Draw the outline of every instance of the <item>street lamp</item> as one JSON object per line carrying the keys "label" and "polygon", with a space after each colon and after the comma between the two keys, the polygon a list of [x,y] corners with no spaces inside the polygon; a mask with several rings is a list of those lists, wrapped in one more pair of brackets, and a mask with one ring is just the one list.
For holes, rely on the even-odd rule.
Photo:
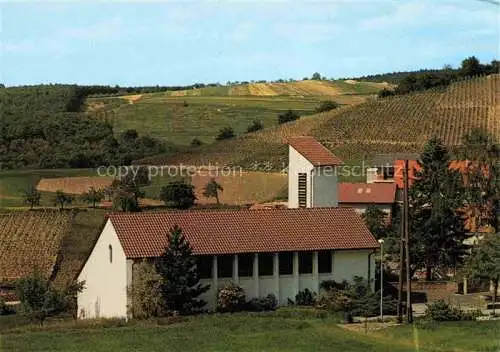
{"label": "street lamp", "polygon": [[383,321],[383,254],[384,256],[383,247],[384,241],[383,239],[379,239],[378,241],[380,244],[381,253],[380,260],[380,317],[382,323]]}

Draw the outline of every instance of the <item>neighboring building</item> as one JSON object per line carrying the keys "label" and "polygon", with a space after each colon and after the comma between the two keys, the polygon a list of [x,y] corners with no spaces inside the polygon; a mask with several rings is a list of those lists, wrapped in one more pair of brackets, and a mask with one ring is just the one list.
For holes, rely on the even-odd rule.
{"label": "neighboring building", "polygon": [[288,208],[338,207],[337,182],[337,168],[343,162],[312,137],[297,137],[289,140],[289,156],[288,177],[289,181],[288,186]]}
{"label": "neighboring building", "polygon": [[372,255],[379,245],[356,212],[348,208],[305,209],[194,211],[181,211],[138,213],[113,213],[108,215],[106,223],[90,255],[78,277],[86,282],[86,289],[78,295],[78,314],[80,318],[113,317],[127,317],[128,289],[133,279],[133,265],[144,258],[159,257],[166,248],[168,231],[173,225],[178,225],[192,246],[194,255],[198,256],[202,283],[211,284],[211,289],[202,296],[208,303],[206,308],[210,310],[215,308],[218,289],[231,281],[240,285],[245,291],[247,299],[274,294],[282,305],[287,305],[288,298],[294,299],[299,290],[307,289],[318,293],[320,281],[333,279],[337,281],[350,280],[355,275],[373,279],[375,266]]}
{"label": "neighboring building", "polygon": [[154,259],[162,254],[166,247],[169,229],[175,225],[179,226],[192,246],[194,255],[198,256],[200,273],[203,283],[211,284],[211,289],[201,297],[208,301],[207,309],[211,310],[215,308],[218,289],[230,281],[237,283],[245,290],[247,299],[274,294],[281,305],[285,304],[300,291],[307,288],[316,293],[322,280],[350,280],[354,276],[361,276],[373,283],[375,265],[373,255],[379,244],[369,231],[358,213],[353,208],[339,208],[336,168],[342,162],[311,137],[301,137],[290,140],[289,185],[289,208],[305,208],[297,209],[231,210],[209,211],[173,211],[142,213],[112,213],[107,216],[105,225],[78,277],[86,282],[86,289],[78,295],[78,316],[82,318],[105,317],[126,317],[129,300],[127,289],[133,281],[133,265],[144,258]]}
{"label": "neighboring building", "polygon": [[370,205],[375,206],[385,212],[390,219],[393,207],[396,201],[396,183],[339,183],[338,185],[339,203],[340,207],[353,207],[359,214],[363,214]]}

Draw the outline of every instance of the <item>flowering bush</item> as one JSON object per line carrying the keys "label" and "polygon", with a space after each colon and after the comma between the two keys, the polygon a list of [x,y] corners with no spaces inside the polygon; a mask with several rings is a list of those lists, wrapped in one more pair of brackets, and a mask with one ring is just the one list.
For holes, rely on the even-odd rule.
{"label": "flowering bush", "polygon": [[233,283],[230,283],[220,290],[218,294],[217,310],[221,312],[235,312],[240,311],[245,309],[246,302],[246,298],[244,290],[239,286]]}

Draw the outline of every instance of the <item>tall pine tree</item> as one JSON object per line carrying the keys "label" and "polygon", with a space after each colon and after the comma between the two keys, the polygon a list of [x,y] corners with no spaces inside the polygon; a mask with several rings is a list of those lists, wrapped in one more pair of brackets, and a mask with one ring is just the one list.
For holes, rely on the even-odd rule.
{"label": "tall pine tree", "polygon": [[488,227],[500,232],[498,217],[500,210],[500,147],[489,133],[482,129],[474,129],[468,134],[464,136],[459,155],[466,165],[464,172],[465,175],[468,215],[473,217],[473,221],[475,230],[484,229]]}
{"label": "tall pine tree", "polygon": [[437,138],[433,138],[425,144],[419,163],[420,169],[415,175],[416,179],[413,186],[410,190],[410,233],[411,263],[414,268],[426,267],[426,280],[433,280],[433,269],[442,269],[446,271],[451,268],[455,268],[463,262],[466,248],[462,241],[466,238],[462,217],[460,211],[464,204],[463,193],[463,184],[461,174],[457,171],[450,169],[450,157],[446,146]]}
{"label": "tall pine tree", "polygon": [[199,277],[195,258],[192,253],[192,249],[189,243],[178,226],[174,226],[170,231],[168,237],[168,244],[162,256],[158,258],[155,264],[157,272],[161,275],[162,279],[161,286],[161,292],[167,310],[172,311],[176,311],[182,314],[189,314],[202,308],[207,303],[197,297],[209,289],[211,285],[203,285],[199,283]]}

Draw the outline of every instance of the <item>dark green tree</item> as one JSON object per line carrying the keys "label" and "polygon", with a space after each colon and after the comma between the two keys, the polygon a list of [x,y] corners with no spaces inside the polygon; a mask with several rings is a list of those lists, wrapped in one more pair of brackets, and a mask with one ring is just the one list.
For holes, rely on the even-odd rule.
{"label": "dark green tree", "polygon": [[20,312],[31,320],[38,321],[42,326],[47,317],[53,316],[63,312],[71,310],[74,317],[76,316],[76,295],[84,289],[84,282],[74,282],[70,284],[63,289],[59,289],[54,286],[52,282],[44,278],[39,271],[35,270],[34,274],[28,277],[24,277],[16,281],[16,294],[20,301]]}
{"label": "dark green tree", "polygon": [[191,142],[191,146],[196,147],[198,147],[202,145],[203,143],[197,138],[193,138]]}
{"label": "dark green tree", "polygon": [[160,194],[160,198],[165,204],[165,205],[180,209],[186,209],[191,207],[194,205],[196,198],[194,191],[194,186],[187,183],[183,181],[175,181],[173,182],[169,182],[166,186],[161,188]]}
{"label": "dark green tree", "polygon": [[362,216],[364,220],[366,225],[372,234],[378,239],[382,238],[387,236],[389,227],[387,223],[387,219],[388,215],[374,204],[368,206],[365,212]]}
{"label": "dark green tree", "polygon": [[216,198],[217,205],[218,204],[220,204],[219,199],[219,191],[223,193],[223,188],[219,183],[218,184],[214,178],[211,178],[211,179],[206,185],[203,192],[203,196],[207,198]]}
{"label": "dark green tree", "polygon": [[235,135],[234,131],[232,127],[224,127],[220,129],[217,136],[216,135],[216,140],[218,141],[227,139],[231,139],[235,137]]}
{"label": "dark green tree", "polygon": [[25,198],[25,203],[30,205],[30,209],[33,209],[35,205],[36,206],[40,205],[40,203],[41,193],[33,186],[29,186],[25,191],[24,200]]}
{"label": "dark green tree", "polygon": [[464,204],[463,196],[464,192],[463,184],[461,175],[458,171],[450,169],[450,157],[447,149],[440,139],[434,137],[425,144],[419,165],[421,169],[414,174],[416,179],[410,190],[410,260],[412,265],[417,268],[426,267],[426,280],[432,280],[433,269],[440,268],[445,269],[458,267],[463,261],[467,247],[463,244],[463,240],[466,238],[462,216],[459,210]]}
{"label": "dark green tree", "polygon": [[484,73],[484,67],[480,62],[475,56],[473,56],[463,60],[461,66],[460,71],[460,75],[463,77],[469,77],[476,76],[480,75]]}
{"label": "dark green tree", "polygon": [[313,80],[321,80],[321,74],[317,72],[313,73],[313,74],[311,78]]}
{"label": "dark green tree", "polygon": [[329,111],[335,109],[336,109],[340,106],[337,102],[330,100],[326,101],[323,101],[317,109],[316,107],[316,112],[320,113],[323,112]]}
{"label": "dark green tree", "polygon": [[70,195],[65,193],[61,190],[57,190],[56,192],[55,199],[54,201],[55,205],[60,207],[60,210],[63,210],[65,205],[68,205],[72,203],[73,199],[74,198]]}
{"label": "dark green tree", "polygon": [[486,226],[490,226],[500,233],[498,218],[496,215],[500,210],[500,148],[491,135],[486,131],[482,129],[474,129],[468,134],[464,136],[462,146],[459,151],[459,156],[466,165],[464,172],[468,212],[466,216],[473,216],[476,229]]}
{"label": "dark green tree", "polygon": [[174,226],[169,232],[168,237],[168,244],[163,255],[156,260],[155,264],[156,270],[162,278],[160,289],[167,310],[172,311],[176,311],[182,314],[189,314],[202,308],[207,303],[197,297],[208,290],[211,286],[200,284],[198,272],[196,264],[196,258],[193,256],[192,249],[189,242],[182,233],[182,231],[178,226]]}
{"label": "dark green tree", "polygon": [[287,111],[279,114],[278,117],[278,123],[281,124],[296,120],[300,118],[300,116],[295,112],[291,110],[289,110]]}
{"label": "dark green tree", "polygon": [[263,123],[259,120],[255,120],[248,126],[247,131],[247,133],[255,132],[263,129],[264,127]]}
{"label": "dark green tree", "polygon": [[93,208],[95,208],[97,203],[100,203],[104,198],[104,191],[100,189],[95,189],[94,187],[90,187],[89,191],[86,192],[81,195],[82,200],[86,203],[91,204]]}
{"label": "dark green tree", "polygon": [[[120,198],[124,201],[119,203],[128,203],[127,209],[139,209],[139,198],[145,197],[145,193],[142,188],[151,184],[149,169],[147,167],[131,168],[128,171],[119,181],[115,182],[113,186],[115,189],[115,198]],[[132,197],[134,205],[129,201]],[[130,212],[134,210],[126,210]]]}
{"label": "dark green tree", "polygon": [[383,98],[391,96],[394,96],[395,94],[394,90],[386,88],[384,88],[378,92],[378,96],[379,98]]}
{"label": "dark green tree", "polygon": [[500,279],[500,233],[495,234],[485,234],[483,239],[481,239],[476,247],[472,249],[472,253],[468,260],[466,271],[470,276],[471,279],[483,279],[491,281],[493,285],[493,302],[497,302],[497,295]]}

